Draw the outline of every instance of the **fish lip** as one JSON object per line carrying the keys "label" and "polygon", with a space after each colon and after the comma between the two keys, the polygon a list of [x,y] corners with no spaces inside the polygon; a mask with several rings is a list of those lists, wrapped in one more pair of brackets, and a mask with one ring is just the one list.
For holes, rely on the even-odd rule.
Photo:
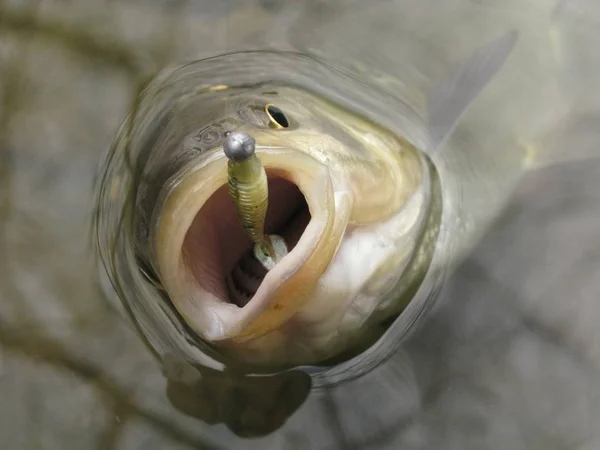
{"label": "fish lip", "polygon": [[[242,308],[223,301],[205,291],[201,292],[202,300],[193,294],[194,280],[183,258],[183,248],[184,240],[193,220],[206,202],[215,192],[227,183],[226,156],[216,152],[194,167],[184,171],[177,180],[173,180],[171,192],[165,195],[156,211],[155,224],[151,230],[151,242],[156,262],[157,274],[175,307],[189,325],[203,338],[210,341],[234,340],[240,342],[253,339],[270,331],[277,326],[257,326],[257,319],[271,310],[272,304],[259,300],[270,296],[284,284],[295,277],[311,255],[315,254],[335,215],[332,182],[329,169],[314,157],[298,150],[280,146],[257,145],[256,152],[267,171],[276,170],[300,189],[308,205],[311,218],[296,247],[284,258],[287,264],[279,264],[267,274],[253,298]],[[302,255],[296,250],[300,245],[309,256]],[[274,321],[279,323],[286,320],[283,316]],[[286,315],[293,315],[288,306]],[[255,331],[248,332],[248,328],[253,326]],[[314,275],[318,279],[318,269]],[[326,267],[328,262],[320,265]],[[175,224],[175,216],[179,218]]]}

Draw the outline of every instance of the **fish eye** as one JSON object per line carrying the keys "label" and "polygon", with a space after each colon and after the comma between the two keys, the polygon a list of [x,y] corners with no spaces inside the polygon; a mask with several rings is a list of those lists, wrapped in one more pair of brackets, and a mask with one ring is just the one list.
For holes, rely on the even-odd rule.
{"label": "fish eye", "polygon": [[269,126],[273,128],[280,129],[289,127],[289,122],[287,118],[281,109],[273,104],[267,104],[265,107],[265,111],[269,119]]}

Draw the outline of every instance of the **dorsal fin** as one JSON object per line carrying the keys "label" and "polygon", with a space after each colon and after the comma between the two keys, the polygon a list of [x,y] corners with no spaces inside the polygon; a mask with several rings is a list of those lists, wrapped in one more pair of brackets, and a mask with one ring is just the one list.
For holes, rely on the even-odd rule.
{"label": "dorsal fin", "polygon": [[512,31],[493,42],[479,49],[466,59],[458,62],[451,69],[433,88],[427,98],[428,116],[428,126],[433,141],[434,149],[438,149],[452,132],[462,115],[473,101],[501,69],[516,44],[518,35],[517,31]]}

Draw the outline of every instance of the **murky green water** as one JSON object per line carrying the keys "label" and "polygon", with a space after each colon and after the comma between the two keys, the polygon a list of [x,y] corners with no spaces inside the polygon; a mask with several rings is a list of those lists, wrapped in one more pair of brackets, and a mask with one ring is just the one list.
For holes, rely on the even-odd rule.
{"label": "murky green water", "polygon": [[[0,16],[0,134],[0,245],[0,435],[5,449],[28,449],[355,448],[592,449],[598,446],[596,419],[600,408],[599,347],[597,298],[600,261],[598,194],[599,166],[595,156],[599,97],[596,89],[600,62],[592,48],[600,15],[592,2],[418,2],[382,1],[367,5],[362,2],[313,0],[298,2],[4,2]],[[454,200],[456,228],[445,235],[456,256],[478,244],[435,298],[436,308],[396,322],[412,333],[395,342],[390,359],[357,378],[349,376],[356,367],[337,366],[329,377],[352,378],[340,383],[325,382],[313,373],[291,372],[266,380],[189,366],[180,357],[156,358],[124,310],[101,279],[91,246],[94,191],[108,149],[147,76],[167,65],[212,54],[265,47],[311,53],[381,89],[381,98],[359,92],[344,98],[363,108],[385,103],[390,94],[407,106],[401,115],[379,115],[380,122],[400,128],[409,111],[429,125],[435,143],[437,126],[448,126],[446,110],[436,102],[465,62],[483,48],[483,59],[515,29],[519,34],[505,61],[494,73],[436,153],[446,197]],[[502,213],[480,244],[475,239],[498,213]]]}

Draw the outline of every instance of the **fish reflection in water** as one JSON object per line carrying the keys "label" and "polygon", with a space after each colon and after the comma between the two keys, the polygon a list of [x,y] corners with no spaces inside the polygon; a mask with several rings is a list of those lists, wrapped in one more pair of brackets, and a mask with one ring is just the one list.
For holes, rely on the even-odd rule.
{"label": "fish reflection in water", "polygon": [[299,371],[291,371],[273,376],[263,377],[257,376],[251,377],[230,371],[219,371],[201,366],[194,366],[184,359],[168,354],[163,359],[164,373],[168,380],[167,395],[174,407],[184,413],[197,418],[209,424],[224,423],[237,435],[245,437],[254,437],[268,434],[282,426],[290,415],[304,402],[310,391],[310,378],[306,373]]}
{"label": "fish reflection in water", "polygon": [[[175,407],[208,423],[223,422],[240,437],[266,434],[282,426],[313,390],[358,378],[383,362],[411,329],[414,321],[430,306],[446,269],[462,246],[447,250],[453,211],[445,196],[443,175],[436,164],[436,152],[456,124],[462,112],[502,66],[517,36],[511,33],[474,54],[440,83],[430,104],[431,116],[423,121],[398,100],[305,55],[258,52],[222,55],[167,71],[151,83],[132,110],[109,156],[100,192],[97,225],[100,253],[112,282],[128,312],[154,352],[161,358],[169,383],[167,395]],[[242,184],[229,167],[223,147],[230,135],[241,132],[255,143],[257,172],[248,180],[265,179],[263,188]],[[277,234],[287,249],[269,265],[255,256]],[[240,212],[239,187],[250,186],[250,212]],[[265,190],[269,208],[257,199]],[[244,214],[251,219],[243,229]]]}

